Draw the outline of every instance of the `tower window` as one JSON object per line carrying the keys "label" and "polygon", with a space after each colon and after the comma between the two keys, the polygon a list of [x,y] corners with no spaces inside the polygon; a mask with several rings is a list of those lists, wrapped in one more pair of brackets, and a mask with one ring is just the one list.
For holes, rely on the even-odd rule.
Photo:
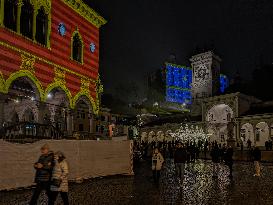
{"label": "tower window", "polygon": [[16,31],[16,27],[17,11],[17,5],[16,1],[12,0],[5,0],[4,5],[4,25],[5,27],[10,29],[14,31]]}
{"label": "tower window", "polygon": [[83,44],[80,36],[78,32],[74,34],[72,40],[72,59],[81,63],[83,62],[83,52],[82,54],[83,50]]}
{"label": "tower window", "polygon": [[38,13],[36,19],[36,35],[35,37],[36,41],[44,45],[48,44],[47,43],[47,37],[48,21],[48,17],[43,7],[41,7],[38,11]]}
{"label": "tower window", "polygon": [[20,30],[21,34],[29,38],[33,39],[33,34],[32,36],[33,28],[33,14],[34,12],[33,7],[29,1],[30,0],[24,0],[23,3],[23,5],[21,9],[20,26]]}

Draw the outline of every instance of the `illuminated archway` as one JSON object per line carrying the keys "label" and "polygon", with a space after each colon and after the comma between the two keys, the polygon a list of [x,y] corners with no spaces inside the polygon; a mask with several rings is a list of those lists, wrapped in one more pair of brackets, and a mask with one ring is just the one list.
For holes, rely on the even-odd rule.
{"label": "illuminated archway", "polygon": [[256,146],[265,146],[265,142],[269,140],[269,127],[267,123],[265,122],[261,122],[256,125],[255,136],[255,140]]}
{"label": "illuminated archway", "polygon": [[148,135],[148,142],[151,142],[156,140],[155,137],[156,136],[154,131],[150,131]]}
{"label": "illuminated archway", "polygon": [[55,82],[49,85],[48,86],[45,91],[44,97],[43,101],[45,102],[48,96],[51,91],[58,88],[62,90],[63,90],[66,95],[66,96],[68,99],[70,108],[73,108],[73,101],[71,93],[67,87],[63,84],[58,82]]}
{"label": "illuminated archway", "polygon": [[157,141],[163,142],[164,140],[164,136],[165,138],[164,133],[163,131],[159,131],[158,130],[157,134],[156,138],[157,136]]}
{"label": "illuminated archway", "polygon": [[[4,93],[8,93],[10,87],[13,82],[19,78],[23,77],[30,80],[35,86],[32,87],[35,89],[37,89],[39,95],[39,99],[43,99],[44,97],[44,92],[42,84],[40,82],[32,72],[25,70],[20,70],[10,75],[8,79],[6,80]],[[1,80],[0,82],[1,84]]]}
{"label": "illuminated archway", "polygon": [[94,128],[93,119],[94,119],[93,114],[93,107],[91,102],[87,95],[82,95],[75,101],[74,110],[77,116],[75,116],[73,124],[74,124],[74,130],[77,131],[84,131],[93,132]]}
{"label": "illuminated archway", "polygon": [[142,132],[141,135],[141,141],[146,142],[147,142],[148,138],[147,132]]}
{"label": "illuminated archway", "polygon": [[253,146],[255,141],[254,136],[254,130],[252,124],[248,123],[246,123],[242,125],[240,132],[240,137],[242,142],[245,147],[247,147],[248,144],[247,143],[249,139],[251,142],[252,147]]}
{"label": "illuminated archway", "polygon": [[234,116],[234,113],[230,106],[226,104],[222,103],[223,104],[217,104],[211,107],[206,114],[205,119],[208,124],[207,134],[208,132],[210,137],[209,136],[210,141],[216,141],[220,143],[226,143],[227,137],[227,126],[228,124]]}
{"label": "illuminated archway", "polygon": [[90,108],[94,114],[98,114],[98,112],[96,104],[93,98],[88,94],[85,94],[87,93],[81,91],[81,92],[78,93],[74,96],[72,104],[72,108],[75,108],[76,105],[79,100],[82,99],[88,104],[92,106],[92,109]]}
{"label": "illuminated archway", "polygon": [[165,140],[167,140],[169,142],[173,140],[173,137],[171,136],[172,130],[167,130],[165,133]]}

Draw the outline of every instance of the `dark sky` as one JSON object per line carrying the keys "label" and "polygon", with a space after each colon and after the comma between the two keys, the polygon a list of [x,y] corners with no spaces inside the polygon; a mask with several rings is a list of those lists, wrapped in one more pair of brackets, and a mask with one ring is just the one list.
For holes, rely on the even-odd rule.
{"label": "dark sky", "polygon": [[160,68],[171,53],[175,53],[178,64],[190,66],[188,59],[197,46],[202,48],[206,45],[214,45],[215,51],[222,59],[221,72],[231,76],[238,70],[244,79],[250,79],[252,70],[261,63],[273,63],[273,4],[272,0],[110,0],[85,0],[89,5],[103,16],[109,22],[101,28],[100,39],[100,72],[103,77],[103,82],[105,86],[105,91],[109,92],[117,83],[121,81],[125,83],[132,82],[137,82],[141,87],[145,87],[146,83],[145,77],[147,73]]}

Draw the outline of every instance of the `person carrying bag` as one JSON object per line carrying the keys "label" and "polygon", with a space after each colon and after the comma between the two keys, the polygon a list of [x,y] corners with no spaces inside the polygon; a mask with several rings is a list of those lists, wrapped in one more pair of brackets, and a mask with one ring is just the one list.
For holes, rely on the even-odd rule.
{"label": "person carrying bag", "polygon": [[69,171],[68,169],[68,165],[65,158],[64,154],[61,152],[59,151],[55,153],[54,157],[55,161],[55,165],[53,169],[51,181],[50,191],[51,191],[49,199],[48,205],[54,205],[54,204],[60,192],[64,205],[69,205],[68,194],[68,175]]}
{"label": "person carrying bag", "polygon": [[159,184],[160,172],[161,171],[164,160],[163,156],[162,155],[159,151],[156,147],[153,153],[152,160],[152,167],[154,182],[157,184]]}

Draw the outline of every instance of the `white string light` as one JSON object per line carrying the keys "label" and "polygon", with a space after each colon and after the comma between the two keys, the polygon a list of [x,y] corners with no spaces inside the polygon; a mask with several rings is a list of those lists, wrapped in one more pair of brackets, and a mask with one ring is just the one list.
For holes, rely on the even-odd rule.
{"label": "white string light", "polygon": [[171,132],[170,134],[174,139],[183,142],[181,143],[192,142],[198,143],[196,142],[200,141],[204,141],[208,139],[208,136],[201,127],[191,125],[190,128],[187,123],[185,126],[181,125],[179,129],[178,128],[175,132]]}

